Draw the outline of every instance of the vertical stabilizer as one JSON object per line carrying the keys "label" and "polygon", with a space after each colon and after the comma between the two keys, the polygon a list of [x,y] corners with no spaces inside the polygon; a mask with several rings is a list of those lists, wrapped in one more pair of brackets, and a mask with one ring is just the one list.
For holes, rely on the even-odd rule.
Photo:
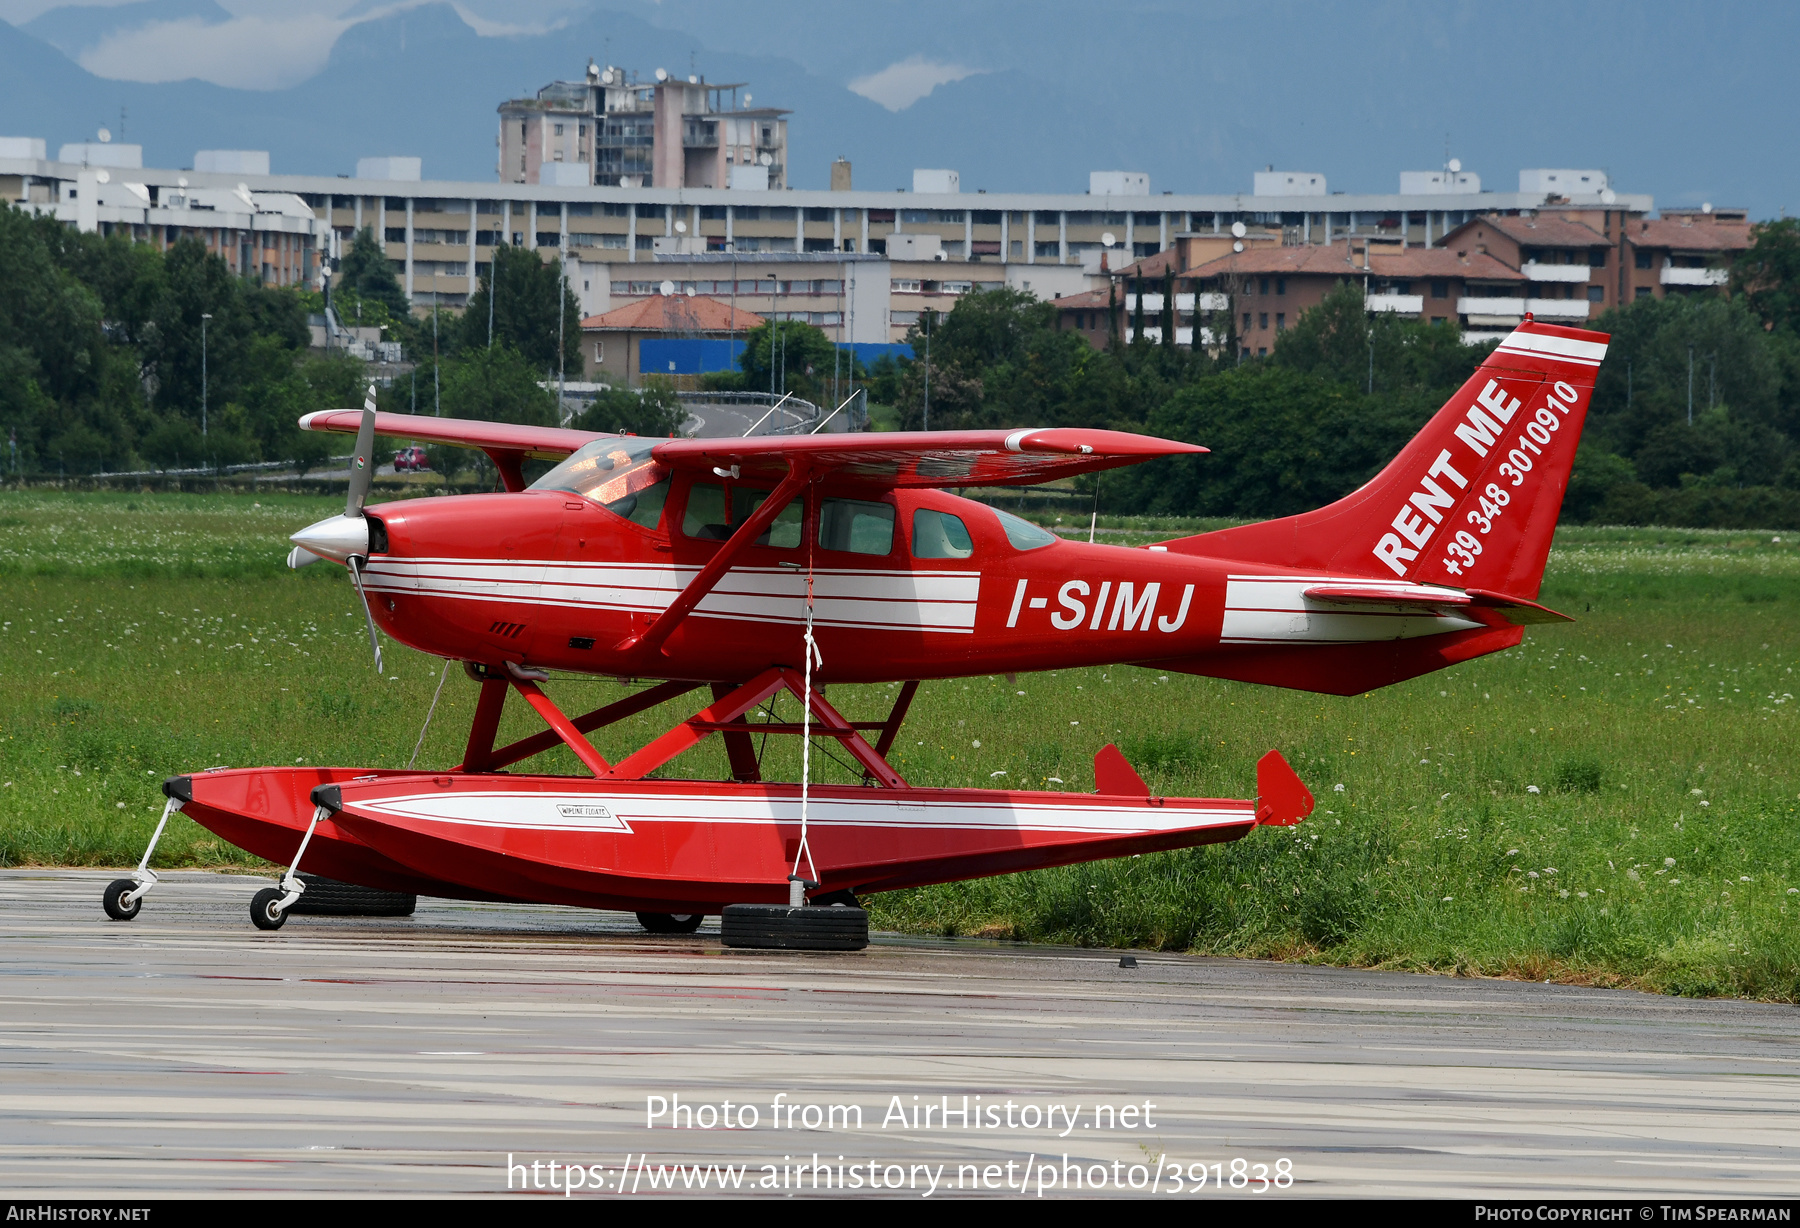
{"label": "vertical stabilizer", "polygon": [[1607,350],[1607,334],[1535,322],[1527,317],[1389,465],[1362,488],[1323,509],[1273,521],[1228,529],[1166,543],[1175,552],[1386,580],[1405,580],[1533,598],[1537,594],[1599,365]]}

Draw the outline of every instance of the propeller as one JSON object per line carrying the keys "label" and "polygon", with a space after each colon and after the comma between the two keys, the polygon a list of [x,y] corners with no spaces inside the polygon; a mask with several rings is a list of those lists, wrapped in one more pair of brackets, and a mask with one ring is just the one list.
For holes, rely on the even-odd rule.
{"label": "propeller", "polygon": [[351,462],[345,513],[316,523],[291,536],[295,545],[287,559],[290,568],[302,567],[322,557],[342,562],[348,568],[364,612],[378,675],[384,671],[381,650],[364,583],[363,570],[367,564],[371,535],[364,507],[372,483],[376,409],[376,386],[372,383],[368,386]]}

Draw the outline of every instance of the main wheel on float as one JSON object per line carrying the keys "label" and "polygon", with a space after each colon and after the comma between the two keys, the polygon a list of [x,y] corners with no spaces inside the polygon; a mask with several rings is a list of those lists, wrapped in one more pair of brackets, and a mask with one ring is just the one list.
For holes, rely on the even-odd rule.
{"label": "main wheel on float", "polygon": [[125,895],[138,887],[137,881],[131,879],[119,879],[111,882],[103,893],[103,906],[107,915],[115,921],[128,921],[134,919],[142,908],[142,896],[136,898],[127,903],[122,900]]}
{"label": "main wheel on float", "polygon": [[641,926],[648,932],[654,934],[692,934],[698,929],[704,918],[703,914],[673,914],[649,912],[639,912],[635,914]]}
{"label": "main wheel on float", "polygon": [[749,949],[828,950],[860,950],[868,946],[868,913],[863,909],[844,906],[739,904],[727,906],[722,913],[722,939],[725,946]]}
{"label": "main wheel on float", "polygon": [[355,885],[302,872],[297,877],[304,883],[306,890],[287,911],[295,914],[319,916],[409,916],[416,910],[417,898],[415,894],[389,891]]}

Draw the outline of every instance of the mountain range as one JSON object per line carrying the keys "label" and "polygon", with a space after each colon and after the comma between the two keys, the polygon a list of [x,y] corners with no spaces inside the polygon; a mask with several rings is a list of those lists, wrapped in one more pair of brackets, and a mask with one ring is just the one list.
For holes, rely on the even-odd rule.
{"label": "mountain range", "polygon": [[[758,104],[790,108],[791,184],[822,189],[834,156],[851,158],[858,188],[908,187],[913,167],[958,168],[964,189],[1082,192],[1089,169],[1147,170],[1157,191],[1244,192],[1263,165],[1324,172],[1335,190],[1393,192],[1399,170],[1435,168],[1454,153],[1493,190],[1512,191],[1521,166],[1606,168],[1621,191],[1654,193],[1663,205],[1717,202],[1772,216],[1800,196],[1790,117],[1796,97],[1786,49],[1800,44],[1800,6],[1736,2],[1681,8],[1600,0],[1581,6],[1530,0],[1511,5],[1276,0],[1030,4],[792,0],[776,8],[721,0],[617,0],[480,10],[435,0],[256,24],[214,0],[138,0],[124,5],[55,7],[18,26],[0,23],[0,134],[46,137],[51,150],[105,126],[144,146],[147,164],[188,167],[197,148],[269,149],[276,173],[346,174],[363,155],[417,154],[428,178],[493,181],[496,105],[556,79],[578,79],[589,57],[649,74],[655,67],[749,84]],[[215,48],[208,80],[131,80],[182,71],[184,46]]]}

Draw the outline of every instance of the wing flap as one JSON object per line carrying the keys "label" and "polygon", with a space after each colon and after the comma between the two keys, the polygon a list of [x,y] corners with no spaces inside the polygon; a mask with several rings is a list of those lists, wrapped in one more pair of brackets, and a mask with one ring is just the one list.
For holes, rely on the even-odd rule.
{"label": "wing flap", "polygon": [[1123,432],[1067,428],[1004,431],[908,432],[674,440],[656,446],[654,458],[670,467],[693,471],[736,470],[739,477],[778,481],[795,461],[839,478],[887,487],[954,487],[1034,484],[1164,457],[1205,453],[1204,447]]}

